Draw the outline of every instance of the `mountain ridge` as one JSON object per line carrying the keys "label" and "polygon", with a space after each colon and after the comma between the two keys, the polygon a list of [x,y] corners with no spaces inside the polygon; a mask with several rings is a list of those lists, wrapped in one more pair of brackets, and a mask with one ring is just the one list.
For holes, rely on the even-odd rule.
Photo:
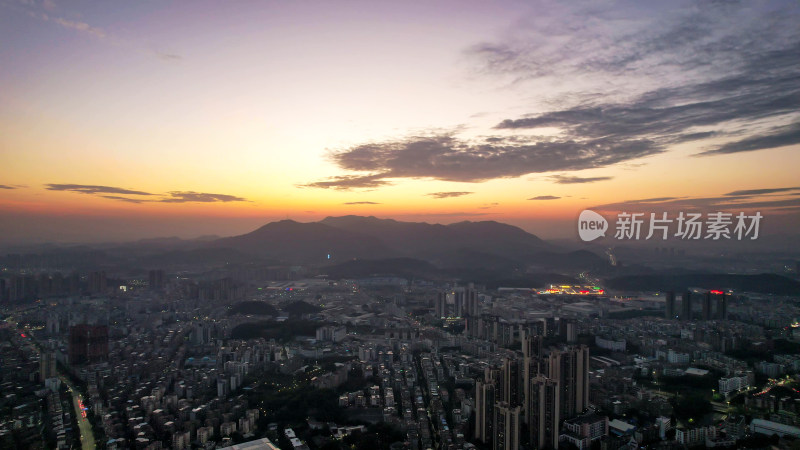
{"label": "mountain ridge", "polygon": [[[559,255],[562,250],[515,226],[494,221],[464,221],[446,225],[421,222],[405,222],[392,219],[380,219],[373,216],[346,215],[342,216],[330,216],[316,222],[299,222],[289,219],[268,223],[246,234],[216,240],[207,244],[216,247],[226,247],[263,257],[278,259],[288,262],[330,264],[355,259],[368,259],[415,258],[447,267],[463,266],[470,260],[486,259],[486,266],[506,268],[521,268],[538,259],[537,255]],[[598,255],[596,263],[603,263]]]}

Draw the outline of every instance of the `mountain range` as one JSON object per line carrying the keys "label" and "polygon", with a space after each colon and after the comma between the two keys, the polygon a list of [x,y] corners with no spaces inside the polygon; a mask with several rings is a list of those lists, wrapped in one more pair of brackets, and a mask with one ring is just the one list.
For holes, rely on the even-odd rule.
{"label": "mountain range", "polygon": [[205,244],[217,248],[228,248],[262,258],[297,263],[333,263],[361,259],[413,258],[426,261],[442,267],[516,266],[538,262],[543,258],[584,263],[603,264],[603,259],[590,252],[566,252],[517,227],[493,221],[461,222],[448,225],[408,222],[359,216],[327,217],[319,222],[301,223],[290,220],[269,223],[247,234],[216,240]]}
{"label": "mountain range", "polygon": [[[665,250],[631,251],[624,246],[609,248],[598,245],[578,246],[557,242],[547,242],[517,227],[493,221],[461,222],[447,225],[410,222],[359,216],[340,216],[307,223],[286,220],[269,223],[249,233],[223,238],[212,236],[189,240],[172,237],[140,240],[136,242],[70,246],[46,245],[0,256],[0,265],[12,268],[45,267],[67,267],[71,270],[85,271],[102,270],[143,273],[156,267],[173,272],[204,274],[223,273],[231,267],[286,265],[304,265],[313,274],[325,274],[335,279],[393,275],[408,278],[473,281],[488,286],[511,286],[524,287],[543,286],[547,283],[580,283],[573,277],[586,271],[605,280],[609,287],[626,290],[681,290],[691,286],[710,286],[715,288],[778,294],[800,294],[800,282],[776,273],[760,275],[749,270],[747,275],[733,271],[720,272],[745,259],[765,267],[758,255],[733,257],[726,253],[711,257],[665,255]],[[612,266],[604,253],[623,255],[625,262]],[[791,259],[776,259],[775,255],[769,255],[768,263],[780,262],[785,267],[796,262]]]}

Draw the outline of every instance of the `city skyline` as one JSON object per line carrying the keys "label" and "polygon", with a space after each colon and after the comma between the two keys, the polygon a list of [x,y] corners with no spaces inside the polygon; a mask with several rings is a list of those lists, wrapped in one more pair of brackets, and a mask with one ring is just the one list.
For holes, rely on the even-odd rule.
{"label": "city skyline", "polygon": [[350,214],[443,223],[482,219],[510,223],[545,238],[573,237],[579,211],[760,211],[769,219],[763,233],[789,233],[800,218],[798,99],[798,7],[794,2],[639,4],[632,2],[559,4],[555,2],[328,3],[156,4],[94,5],[45,1],[0,2],[0,57],[10,62],[0,74],[0,151],[5,156],[0,188],[0,231],[13,242],[82,242],[162,236],[234,235],[285,217],[304,222]]}

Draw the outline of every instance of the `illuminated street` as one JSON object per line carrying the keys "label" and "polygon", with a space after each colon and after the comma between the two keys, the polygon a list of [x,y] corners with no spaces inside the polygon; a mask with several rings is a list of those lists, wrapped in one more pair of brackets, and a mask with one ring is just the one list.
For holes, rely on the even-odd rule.
{"label": "illuminated street", "polygon": [[83,405],[83,398],[66,377],[60,376],[61,380],[67,387],[72,396],[75,413],[80,432],[82,447],[83,450],[95,449],[96,445],[91,425],[86,417],[86,412],[81,410],[81,405]]}

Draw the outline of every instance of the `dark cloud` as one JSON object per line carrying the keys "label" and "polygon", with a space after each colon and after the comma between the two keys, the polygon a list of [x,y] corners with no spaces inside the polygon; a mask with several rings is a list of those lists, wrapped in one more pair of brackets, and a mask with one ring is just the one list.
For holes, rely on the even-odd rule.
{"label": "dark cloud", "polygon": [[[703,156],[734,153],[776,148],[800,143],[800,122],[789,125],[780,127],[774,127],[768,132],[725,144],[715,149],[705,151],[698,154],[698,156]],[[800,96],[796,99],[800,102]]]}
{"label": "dark cloud", "polygon": [[541,195],[543,196],[538,196],[526,199],[529,200],[554,200],[562,198],[558,196],[546,195]]}
{"label": "dark cloud", "polygon": [[591,177],[565,176],[566,175],[553,175],[548,178],[558,184],[579,184],[590,183],[609,180],[614,178],[609,176]]}
{"label": "dark cloud", "polygon": [[[638,94],[629,95],[627,100],[608,101],[612,96],[598,97],[591,93],[573,95],[573,106],[563,109],[501,121],[495,128],[505,130],[517,130],[556,127],[562,130],[564,138],[579,141],[602,137],[623,140],[647,139],[664,148],[674,144],[716,137],[746,137],[700,153],[710,155],[767,149],[800,143],[800,123],[778,126],[765,132],[747,127],[766,119],[786,123],[796,115],[800,94],[800,31],[790,24],[798,20],[798,9],[790,1],[760,9],[744,3],[695,2],[691,7],[645,18],[641,25],[620,33],[608,30],[604,20],[582,21],[581,17],[600,13],[614,15],[614,11],[578,11],[570,18],[575,21],[568,35],[556,34],[567,40],[559,45],[528,45],[525,40],[483,44],[471,50],[488,72],[535,78],[557,74],[561,80],[574,76],[585,80],[588,75],[602,82],[618,81],[626,92],[637,87],[637,77],[644,79]],[[647,80],[663,79],[662,86],[653,88]],[[621,29],[635,22],[623,20]]]}
{"label": "dark cloud", "polygon": [[169,193],[170,197],[159,200],[160,202],[169,203],[176,203],[199,202],[203,203],[220,202],[237,202],[248,201],[244,198],[223,194],[201,193],[190,191],[173,191]]}
{"label": "dark cloud", "polygon": [[61,191],[68,191],[89,194],[117,194],[134,195],[149,196],[156,195],[151,193],[115,187],[94,185],[64,184],[47,184],[46,190]]}
{"label": "dark cloud", "polygon": [[18,188],[14,186],[4,185],[0,185],[0,189],[4,189],[9,190],[17,189]]}
{"label": "dark cloud", "polygon": [[[370,175],[347,175],[303,185],[307,187],[345,189],[383,186],[391,179],[428,179],[462,182],[480,182],[535,173],[574,171],[612,166],[668,151],[674,145],[714,138],[731,140],[701,153],[707,155],[759,150],[800,143],[800,129],[796,117],[800,98],[800,36],[796,6],[791,1],[762,8],[745,3],[695,1],[683,8],[664,4],[657,7],[605,9],[597,5],[575,10],[570,6],[553,7],[555,17],[546,12],[525,19],[501,41],[476,44],[466,52],[479,63],[481,73],[509,78],[522,89],[526,80],[536,80],[536,85],[571,86],[574,79],[581,88],[536,101],[541,105],[554,105],[550,111],[509,118],[494,126],[504,134],[471,139],[458,136],[459,130],[378,142],[368,142],[332,153],[329,159],[342,170]],[[606,180],[610,177],[583,178],[562,176],[553,178],[558,183],[582,183]],[[560,130],[556,135],[531,136],[532,131],[546,127]],[[768,122],[774,128],[763,131]]]}
{"label": "dark cloud", "polygon": [[392,184],[388,181],[383,179],[385,175],[379,174],[372,175],[349,175],[333,177],[327,180],[314,182],[297,186],[300,187],[306,187],[330,189],[344,190],[381,187]]}
{"label": "dark cloud", "polygon": [[[725,194],[727,196],[747,196],[769,194],[775,193],[790,192],[800,190],[800,187],[787,187],[785,188],[769,188],[761,189],[741,190],[735,191]],[[799,193],[791,195],[800,195]]]}
{"label": "dark cloud", "polygon": [[428,178],[447,181],[479,182],[497,178],[516,177],[527,174],[564,170],[578,170],[601,167],[661,152],[661,147],[646,139],[633,140],[601,137],[582,141],[570,140],[543,141],[525,144],[511,143],[496,144],[485,141],[472,142],[460,139],[451,134],[433,136],[413,137],[396,141],[363,144],[331,155],[332,160],[341,168],[349,171],[372,172],[370,176],[346,176],[305,185],[312,187],[374,187],[386,182],[385,178]]}
{"label": "dark cloud", "polygon": [[366,201],[357,201],[355,202],[346,202],[342,204],[347,205],[375,205],[382,204],[378,202]]}
{"label": "dark cloud", "polygon": [[454,191],[452,192],[438,192],[426,194],[428,196],[435,197],[433,198],[439,199],[457,197],[473,194],[473,192]]}
{"label": "dark cloud", "polygon": [[[496,128],[509,130],[532,129],[544,127],[559,127],[567,137],[577,141],[602,138],[622,141],[649,140],[661,149],[673,144],[704,139],[708,137],[741,134],[742,130],[724,132],[725,125],[734,122],[753,122],[770,118],[784,119],[795,113],[800,102],[800,75],[779,72],[775,76],[749,72],[733,77],[677,88],[666,88],[648,92],[629,103],[580,106],[517,119],[507,119],[498,124]],[[705,151],[703,155],[759,150],[800,143],[800,125],[796,124],[777,127],[762,135],[756,135]],[[696,127],[720,127],[719,131],[695,132]],[[793,52],[800,53],[799,45]]]}

